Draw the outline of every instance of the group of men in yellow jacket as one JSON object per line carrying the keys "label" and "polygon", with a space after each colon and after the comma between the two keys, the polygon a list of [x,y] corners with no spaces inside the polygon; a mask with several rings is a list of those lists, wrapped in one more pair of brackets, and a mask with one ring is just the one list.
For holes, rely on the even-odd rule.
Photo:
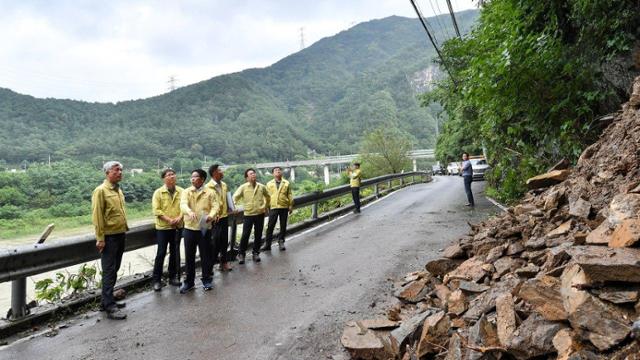
{"label": "group of men in yellow jacket", "polygon": [[[231,198],[226,182],[222,181],[224,174],[219,165],[212,165],[209,169],[210,181],[206,184],[207,173],[201,169],[192,170],[190,181],[192,186],[186,189],[176,185],[176,172],[171,169],[164,169],[161,174],[164,184],[153,193],[152,207],[155,220],[156,238],[158,246],[153,271],[153,289],[160,292],[162,286],[162,273],[167,249],[169,253],[169,284],[176,286],[182,285],[179,292],[186,293],[195,287],[195,253],[200,252],[202,271],[202,282],[204,290],[212,290],[213,264],[219,259],[221,271],[231,271],[228,259],[228,216],[235,212],[235,208],[242,206],[244,218],[242,235],[238,255],[240,264],[244,264],[250,233],[254,229],[253,261],[260,262],[260,250],[270,251],[276,222],[280,219],[280,232],[278,236],[279,249],[283,252],[288,216],[293,210],[293,196],[290,183],[282,177],[282,170],[279,166],[273,169],[274,179],[268,182],[266,186],[256,181],[256,171],[250,168],[245,171],[245,183],[239,187]],[[124,204],[124,196],[119,186],[122,176],[122,166],[119,162],[111,161],[104,164],[105,181],[94,190],[92,198],[93,216],[96,238],[96,247],[100,251],[103,272],[102,293],[102,307],[107,313],[109,318],[123,319],[127,316],[121,309],[125,304],[114,301],[113,292],[124,249],[125,234],[128,229]],[[186,273],[185,282],[180,282],[180,254],[179,247],[180,237],[184,238]],[[265,214],[269,216],[265,245],[261,250],[263,226]]]}

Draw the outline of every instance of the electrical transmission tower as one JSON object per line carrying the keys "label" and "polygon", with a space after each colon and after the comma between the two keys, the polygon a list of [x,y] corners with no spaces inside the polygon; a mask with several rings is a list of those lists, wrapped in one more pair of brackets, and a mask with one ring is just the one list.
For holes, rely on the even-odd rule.
{"label": "electrical transmission tower", "polygon": [[176,76],[172,75],[170,77],[169,75],[169,80],[167,81],[168,87],[168,91],[170,92],[176,89],[177,87],[177,80]]}
{"label": "electrical transmission tower", "polygon": [[303,50],[305,48],[304,35],[304,27],[301,27],[300,30],[300,50]]}

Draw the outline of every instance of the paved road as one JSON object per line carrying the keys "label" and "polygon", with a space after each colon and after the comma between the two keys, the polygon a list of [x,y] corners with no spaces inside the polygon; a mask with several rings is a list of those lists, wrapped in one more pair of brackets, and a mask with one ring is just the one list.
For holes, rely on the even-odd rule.
{"label": "paved road", "polygon": [[186,295],[178,295],[176,288],[164,288],[161,293],[143,292],[128,299],[129,318],[122,322],[107,320],[102,313],[92,312],[72,319],[69,326],[52,337],[40,336],[15,342],[0,349],[0,359],[306,359],[324,359],[343,354],[339,341],[344,321],[381,314],[391,298],[392,279],[422,267],[427,260],[438,256],[438,250],[468,230],[467,221],[476,222],[499,210],[482,197],[483,183],[473,183],[478,205],[475,210],[466,209],[462,180],[457,177],[436,177],[433,183],[413,186],[397,192],[367,207],[358,215],[351,214],[308,232],[291,238],[286,252],[273,251],[272,255],[263,255],[261,263],[248,262],[245,266],[236,265],[233,272],[215,275],[214,291],[204,293],[201,288]]}

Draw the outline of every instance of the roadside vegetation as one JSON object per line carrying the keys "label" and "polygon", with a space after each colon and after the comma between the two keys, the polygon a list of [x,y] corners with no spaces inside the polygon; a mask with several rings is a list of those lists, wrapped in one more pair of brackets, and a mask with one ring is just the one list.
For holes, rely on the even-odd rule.
{"label": "roadside vegetation", "polygon": [[424,106],[437,102],[444,107],[447,117],[437,143],[436,155],[444,163],[459,159],[461,152],[479,153],[485,147],[492,170],[486,177],[491,187],[488,192],[506,202],[514,201],[525,192],[525,180],[565,157],[574,163],[584,147],[594,141],[602,130],[601,116],[618,110],[619,104],[628,98],[628,85],[634,77],[632,53],[638,45],[640,16],[637,0],[558,0],[548,1],[526,0],[495,0],[486,2],[475,29],[461,39],[450,39],[443,47],[443,64],[453,75],[440,81],[436,89],[422,97]]}

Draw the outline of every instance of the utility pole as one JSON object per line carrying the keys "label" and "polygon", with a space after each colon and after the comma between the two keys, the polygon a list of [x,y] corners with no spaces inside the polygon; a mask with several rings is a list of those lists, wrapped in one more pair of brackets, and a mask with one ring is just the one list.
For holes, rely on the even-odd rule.
{"label": "utility pole", "polygon": [[305,48],[304,35],[304,27],[300,27],[300,50],[303,50]]}
{"label": "utility pole", "polygon": [[174,91],[177,87],[177,78],[175,75],[171,75],[170,74],[169,79],[167,82],[168,86],[168,90],[169,92]]}
{"label": "utility pole", "polygon": [[451,0],[446,0],[455,30],[458,37],[461,38],[461,35],[458,26],[453,9],[451,2]]}

